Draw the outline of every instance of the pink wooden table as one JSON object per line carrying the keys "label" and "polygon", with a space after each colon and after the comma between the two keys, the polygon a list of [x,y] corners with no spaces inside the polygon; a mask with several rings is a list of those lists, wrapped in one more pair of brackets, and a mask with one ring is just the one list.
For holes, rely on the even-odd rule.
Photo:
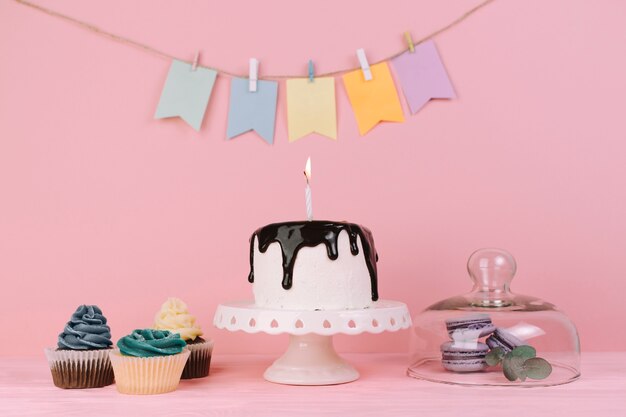
{"label": "pink wooden table", "polygon": [[182,381],[177,392],[155,396],[129,396],[118,394],[114,386],[89,390],[61,390],[53,386],[45,359],[0,359],[0,416],[71,416],[92,417],[114,415],[155,416],[287,416],[292,417],[318,415],[331,416],[438,416],[483,417],[491,415],[493,411],[519,416],[599,416],[626,416],[626,352],[620,353],[590,353],[583,356],[583,377],[572,384],[547,388],[516,389],[448,386],[413,379],[405,376],[406,363],[403,354],[363,354],[345,355],[361,372],[361,380],[344,385],[317,387],[302,387],[278,385],[263,381],[262,374],[273,358],[266,356],[248,356],[216,355],[209,378],[193,381]]}

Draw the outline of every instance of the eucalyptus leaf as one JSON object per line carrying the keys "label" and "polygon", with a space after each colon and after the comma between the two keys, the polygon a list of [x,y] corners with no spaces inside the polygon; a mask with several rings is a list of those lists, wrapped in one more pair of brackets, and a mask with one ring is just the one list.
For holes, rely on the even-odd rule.
{"label": "eucalyptus leaf", "polygon": [[536,357],[536,349],[531,346],[527,345],[523,345],[515,348],[509,353],[512,356],[522,357],[526,359],[528,359]]}
{"label": "eucalyptus leaf", "polygon": [[523,366],[526,374],[530,378],[538,380],[547,378],[551,374],[552,370],[552,366],[545,359],[541,358],[530,358],[525,361]]}
{"label": "eucalyptus leaf", "polygon": [[485,357],[486,363],[490,366],[495,366],[501,363],[505,355],[504,351],[501,347],[496,347],[488,352]]}
{"label": "eucalyptus leaf", "polygon": [[524,365],[527,359],[523,357],[519,356],[514,356],[507,354],[503,361],[503,371],[506,378],[510,381],[516,381],[518,378],[523,380],[527,377],[526,371]]}

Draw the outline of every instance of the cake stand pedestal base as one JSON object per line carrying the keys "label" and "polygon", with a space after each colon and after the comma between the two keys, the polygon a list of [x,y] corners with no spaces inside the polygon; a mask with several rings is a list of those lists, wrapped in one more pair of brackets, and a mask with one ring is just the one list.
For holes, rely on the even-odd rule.
{"label": "cake stand pedestal base", "polygon": [[368,308],[348,310],[291,310],[264,308],[255,305],[253,301],[230,302],[219,305],[214,316],[214,324],[217,328],[232,331],[244,331],[248,333],[257,333],[261,332],[274,335],[287,333],[291,336],[287,351],[265,371],[264,378],[270,382],[293,385],[332,385],[350,382],[359,379],[359,373],[339,356],[334,349],[332,337],[336,334],[357,335],[365,332],[377,334],[387,331],[397,331],[411,327],[411,319],[406,304],[389,300],[378,300]]}
{"label": "cake stand pedestal base", "polygon": [[351,382],[359,378],[359,372],[340,357],[333,348],[332,336],[323,336],[315,334],[307,334],[303,335],[290,335],[288,350],[265,371],[264,378],[270,382],[294,385],[330,385]]}

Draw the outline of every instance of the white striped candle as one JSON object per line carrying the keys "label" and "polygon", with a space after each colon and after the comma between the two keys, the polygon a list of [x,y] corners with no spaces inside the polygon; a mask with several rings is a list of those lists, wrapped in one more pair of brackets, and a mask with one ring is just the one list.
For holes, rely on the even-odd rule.
{"label": "white striped candle", "polygon": [[313,221],[313,215],[312,200],[310,183],[311,175],[311,161],[310,156],[307,160],[304,173],[306,178],[305,197],[307,216],[308,221]]}

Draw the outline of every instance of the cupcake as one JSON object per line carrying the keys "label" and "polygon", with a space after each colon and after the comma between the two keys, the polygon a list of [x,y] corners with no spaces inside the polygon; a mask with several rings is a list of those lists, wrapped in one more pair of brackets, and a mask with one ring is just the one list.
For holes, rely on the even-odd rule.
{"label": "cupcake", "polygon": [[182,379],[186,379],[199,378],[208,376],[212,352],[214,343],[210,340],[206,340],[202,338],[203,332],[196,322],[196,318],[188,312],[187,305],[181,300],[177,298],[168,298],[155,317],[154,329],[168,330],[179,335],[186,342],[191,354],[182,375]]}
{"label": "cupcake", "polygon": [[106,386],[113,383],[113,373],[109,357],[109,353],[112,344],[110,330],[100,308],[94,305],[81,305],[76,310],[62,332],[58,337],[58,344],[56,348],[46,348],[45,352],[51,371],[54,385],[60,388],[72,389],[81,388],[93,388]]}
{"label": "cupcake", "polygon": [[117,343],[118,350],[110,351],[110,357],[115,377],[117,390],[121,393],[128,394],[159,394],[174,391],[178,385],[184,368],[190,353],[180,335],[166,331],[150,329],[137,329],[127,336],[121,338]]}

